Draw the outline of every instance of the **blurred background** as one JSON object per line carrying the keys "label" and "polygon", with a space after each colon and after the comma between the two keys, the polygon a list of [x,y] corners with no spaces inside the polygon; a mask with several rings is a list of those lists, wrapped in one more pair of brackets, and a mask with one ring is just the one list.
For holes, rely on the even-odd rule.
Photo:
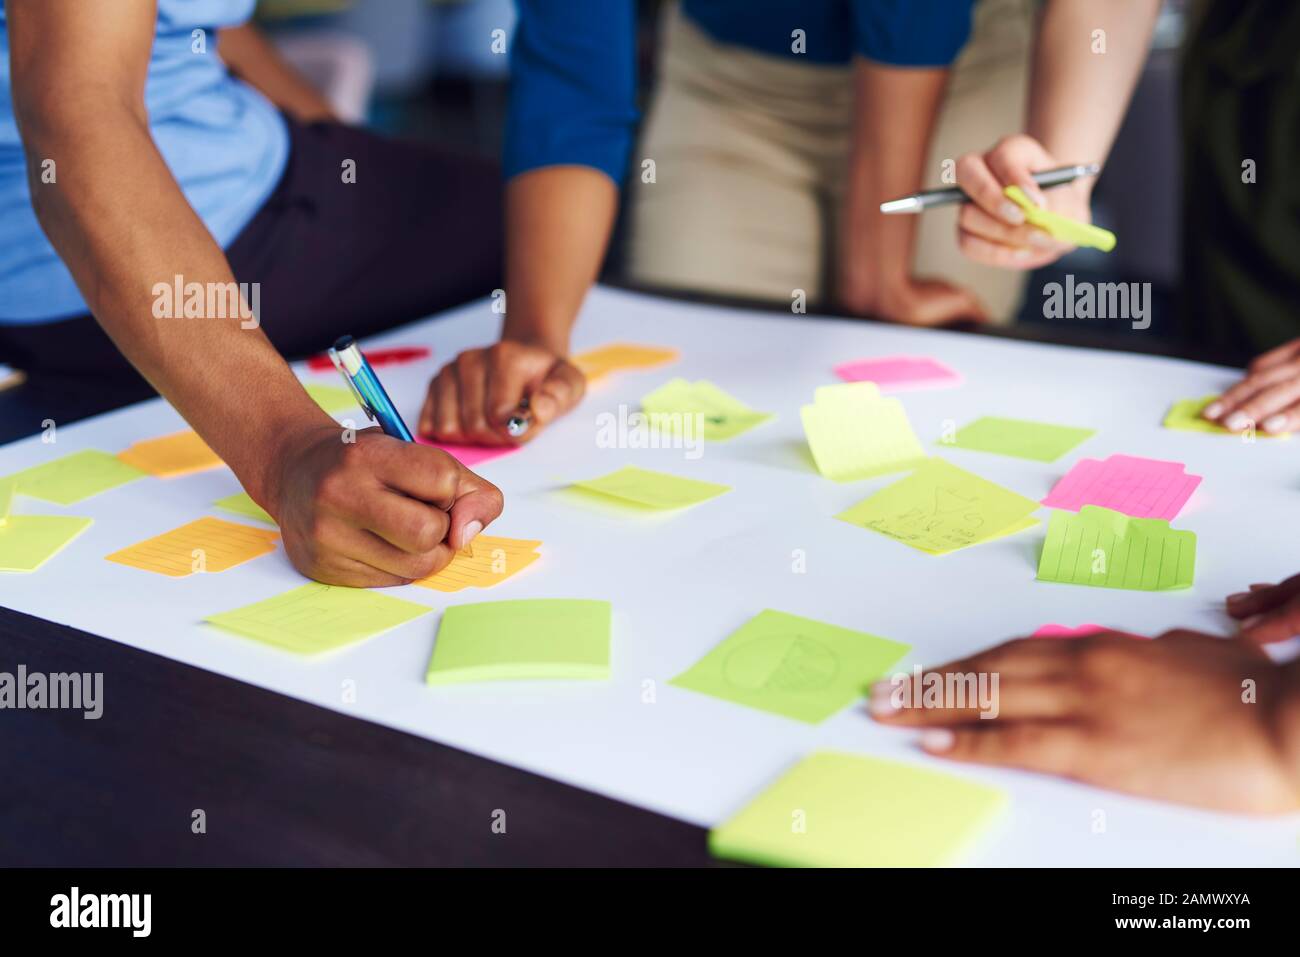
{"label": "blurred background", "polygon": [[[514,0],[260,0],[257,18],[287,56],[325,91],[343,118],[368,124],[389,133],[431,140],[493,158],[499,157],[509,81],[508,47],[515,22]],[[1128,115],[1095,194],[1094,212],[1098,223],[1116,232],[1121,240],[1114,254],[1081,250],[1029,278],[1017,321],[1031,325],[1053,324],[1058,332],[1061,320],[1044,320],[1042,286],[1071,273],[1077,281],[1152,283],[1153,324],[1140,338],[1148,348],[1151,338],[1171,340],[1177,336],[1175,291],[1179,285],[1180,181],[1178,57],[1186,26],[1188,0],[1166,0],[1149,57]],[[660,8],[669,0],[643,0],[640,4],[639,76],[643,107],[654,82]],[[1133,337],[1128,321],[1083,320],[1091,331]],[[620,281],[621,244],[616,237],[604,275],[607,281]]]}

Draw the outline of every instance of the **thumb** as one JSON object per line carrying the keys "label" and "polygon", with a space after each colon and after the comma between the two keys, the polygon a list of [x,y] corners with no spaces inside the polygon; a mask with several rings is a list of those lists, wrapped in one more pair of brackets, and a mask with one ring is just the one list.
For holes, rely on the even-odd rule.
{"label": "thumb", "polygon": [[456,552],[464,548],[502,513],[504,502],[503,495],[496,486],[462,466],[454,503],[449,513],[450,519],[448,542]]}

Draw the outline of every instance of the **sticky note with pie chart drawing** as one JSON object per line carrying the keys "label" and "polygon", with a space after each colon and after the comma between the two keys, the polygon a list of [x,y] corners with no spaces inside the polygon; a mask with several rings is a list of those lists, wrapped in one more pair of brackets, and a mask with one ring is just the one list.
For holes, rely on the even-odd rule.
{"label": "sticky note with pie chart drawing", "polygon": [[869,685],[880,678],[910,650],[910,646],[868,634],[769,609],[761,612],[726,638],[686,672],[672,679],[669,684],[814,725],[821,722],[863,696]]}

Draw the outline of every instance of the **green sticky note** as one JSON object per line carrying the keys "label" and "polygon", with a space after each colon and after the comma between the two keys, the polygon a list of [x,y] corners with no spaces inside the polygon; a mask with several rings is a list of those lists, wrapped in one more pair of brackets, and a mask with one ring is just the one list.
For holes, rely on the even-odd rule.
{"label": "green sticky note", "polygon": [[62,505],[71,505],[97,494],[145,477],[146,473],[124,463],[111,453],[95,450],[82,450],[8,476],[15,484],[15,493]]}
{"label": "green sticky note", "polygon": [[341,387],[313,384],[305,385],[306,392],[326,412],[331,415],[358,408],[356,398],[349,389]]}
{"label": "green sticky note", "polygon": [[809,447],[819,472],[824,476],[838,482],[849,482],[908,469],[925,459],[926,455],[898,399],[881,397],[877,386],[869,381],[818,387],[812,404],[801,407],[801,417]]}
{"label": "green sticky note", "polygon": [[1040,507],[1038,503],[938,458],[929,458],[908,476],[890,485],[834,517],[846,522],[881,533],[925,552],[940,555],[1019,531],[1037,524],[1029,515]]}
{"label": "green sticky note", "polygon": [[1149,591],[1188,588],[1193,583],[1196,545],[1194,532],[1172,529],[1166,520],[1131,517],[1103,507],[1086,505],[1077,513],[1053,509],[1040,559],[1037,579],[1043,581]]}
{"label": "green sticky note", "polygon": [[1057,240],[1081,247],[1096,248],[1104,252],[1110,252],[1116,247],[1117,237],[1110,231],[1094,225],[1076,220],[1053,211],[1038,206],[1030,200],[1019,186],[1006,186],[1003,193],[1021,208],[1028,223],[1045,231]]}
{"label": "green sticky note", "polygon": [[275,526],[276,521],[245,492],[240,492],[215,501],[212,506],[231,513],[253,518]]}
{"label": "green sticky note", "polygon": [[9,517],[12,506],[12,500],[15,493],[15,481],[11,478],[0,479],[0,525]]}
{"label": "green sticky note", "polygon": [[703,380],[692,383],[677,377],[645,396],[642,401],[642,409],[649,416],[652,427],[681,434],[698,435],[696,422],[702,422],[702,433],[705,439],[712,441],[727,440],[745,432],[773,418],[771,414],[754,410],[709,381]]}
{"label": "green sticky note", "polygon": [[[1213,402],[1220,398],[1217,394],[1201,398],[1176,401],[1171,407],[1163,423],[1164,427],[1171,429],[1217,434],[1240,436],[1244,434],[1227,429],[1217,423],[1208,421],[1201,416],[1202,411]],[[1289,438],[1291,433],[1269,433],[1252,430],[1250,434],[1266,438]]]}
{"label": "green sticky note", "polygon": [[600,478],[573,483],[572,488],[616,499],[624,503],[655,510],[676,509],[695,505],[730,491],[729,486],[685,478],[665,473],[628,466]]}
{"label": "green sticky note", "polygon": [[959,429],[951,445],[961,448],[988,452],[1042,462],[1053,462],[1094,434],[1095,430],[1007,418],[985,416]]}
{"label": "green sticky note", "polygon": [[515,600],[452,606],[445,610],[426,676],[429,686],[485,681],[553,679],[597,680],[609,677],[611,610],[609,602],[589,600]]}
{"label": "green sticky note", "polygon": [[812,724],[817,724],[864,695],[865,689],[909,650],[909,646],[864,633],[769,609],[765,610],[732,633],[690,669],[671,680],[669,684]]}
{"label": "green sticky note", "polygon": [[431,612],[426,606],[380,594],[371,590],[312,583],[259,602],[207,617],[205,621],[224,629],[299,654],[313,654],[336,649],[379,634]]}
{"label": "green sticky note", "polygon": [[93,524],[93,519],[67,516],[33,515],[11,515],[0,527],[0,572],[32,572],[40,567],[74,540]]}
{"label": "green sticky note", "polygon": [[829,867],[911,867],[940,866],[954,863],[962,850],[1006,807],[1004,792],[963,778],[907,764],[823,750],[802,760],[729,820],[710,831],[708,848],[715,857],[771,866]]}

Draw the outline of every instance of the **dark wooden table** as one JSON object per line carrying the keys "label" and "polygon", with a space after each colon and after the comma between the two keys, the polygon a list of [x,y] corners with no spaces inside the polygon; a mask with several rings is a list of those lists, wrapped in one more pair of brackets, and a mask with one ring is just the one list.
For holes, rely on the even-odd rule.
{"label": "dark wooden table", "polygon": [[[707,865],[704,830],[461,751],[289,698],[47,621],[0,608],[0,671],[102,672],[105,704],[101,720],[85,721],[80,712],[0,710],[0,865]],[[141,384],[116,387],[42,380],[0,393],[0,443],[39,432],[46,418],[63,425],[151,395]],[[1010,337],[1206,358],[1163,342],[1132,336],[1118,342],[1078,329],[1017,329]],[[205,812],[206,834],[192,833],[194,811]],[[505,834],[494,833],[491,823],[495,811],[505,811]]]}

